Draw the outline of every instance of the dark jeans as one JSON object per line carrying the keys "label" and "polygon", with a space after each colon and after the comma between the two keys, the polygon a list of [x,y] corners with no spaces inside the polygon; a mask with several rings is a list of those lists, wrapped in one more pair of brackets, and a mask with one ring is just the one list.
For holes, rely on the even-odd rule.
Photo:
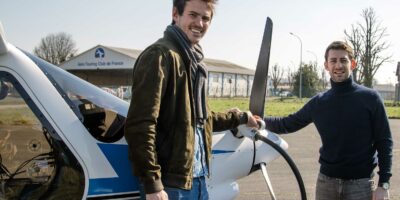
{"label": "dark jeans", "polygon": [[[205,177],[196,177],[198,178],[193,178],[193,183],[192,188],[191,190],[187,190],[175,188],[165,187],[164,189],[165,191],[168,195],[169,200],[208,200],[209,198]],[[141,187],[141,199],[145,199],[144,190],[143,192],[143,187]]]}
{"label": "dark jeans", "polygon": [[374,181],[370,178],[347,180],[329,177],[325,175],[320,173],[318,176],[316,187],[316,200],[372,200],[372,194],[374,187]]}

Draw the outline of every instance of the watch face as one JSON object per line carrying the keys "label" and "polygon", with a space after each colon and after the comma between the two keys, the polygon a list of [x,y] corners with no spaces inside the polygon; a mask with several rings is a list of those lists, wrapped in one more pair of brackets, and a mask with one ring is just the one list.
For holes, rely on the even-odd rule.
{"label": "watch face", "polygon": [[383,189],[388,190],[389,188],[389,183],[383,183],[382,186]]}

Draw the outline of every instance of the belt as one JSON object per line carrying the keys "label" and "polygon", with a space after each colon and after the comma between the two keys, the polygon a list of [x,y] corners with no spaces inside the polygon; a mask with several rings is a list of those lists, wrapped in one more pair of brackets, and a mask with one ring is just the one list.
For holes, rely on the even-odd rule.
{"label": "belt", "polygon": [[356,182],[364,180],[373,178],[373,174],[374,175],[373,173],[370,178],[366,178],[354,179],[350,179],[338,178],[326,176],[325,174],[320,173],[320,177],[321,176],[326,179],[339,181],[342,182]]}

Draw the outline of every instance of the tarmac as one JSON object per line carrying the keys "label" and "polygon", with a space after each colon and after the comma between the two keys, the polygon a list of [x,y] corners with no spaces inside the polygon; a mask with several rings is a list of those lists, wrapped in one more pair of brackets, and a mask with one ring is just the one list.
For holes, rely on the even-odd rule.
{"label": "tarmac", "polygon": [[[288,153],[296,164],[300,172],[304,182],[307,194],[307,199],[315,199],[315,192],[316,180],[319,170],[319,165],[318,161],[319,155],[319,149],[321,145],[320,137],[314,125],[310,123],[310,125],[295,133],[284,135],[280,135],[283,139],[287,141],[289,145]],[[270,163],[267,167],[268,173],[270,177],[274,191],[278,200],[294,200],[301,199],[299,189],[295,177],[291,171],[289,166],[283,158],[280,158]],[[261,172],[259,170],[238,181],[240,191],[237,200],[256,200],[271,199]],[[392,172],[390,193],[391,197],[391,200],[400,200],[400,129],[400,120],[398,119],[389,120],[392,133],[394,145],[393,149]],[[375,180],[377,184],[378,175],[375,175]]]}

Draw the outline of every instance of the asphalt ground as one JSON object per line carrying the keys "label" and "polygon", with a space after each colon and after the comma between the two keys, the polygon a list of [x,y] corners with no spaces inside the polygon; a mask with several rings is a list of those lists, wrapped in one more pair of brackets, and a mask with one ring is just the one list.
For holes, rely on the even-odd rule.
{"label": "asphalt ground", "polygon": [[[312,124],[297,132],[286,135],[281,135],[282,138],[288,142],[289,146],[288,152],[296,164],[302,176],[306,190],[308,199],[315,199],[315,192],[316,180],[319,170],[319,165],[318,161],[319,155],[319,148],[321,144],[320,138],[315,126]],[[300,193],[297,184],[296,180],[288,165],[282,157],[270,163],[267,167],[268,173],[271,179],[274,191],[278,200],[292,200],[301,199]],[[238,181],[240,192],[236,200],[256,200],[271,199],[261,172],[259,170]],[[392,172],[390,194],[392,200],[400,200],[400,120],[389,120],[390,125],[394,142]],[[375,176],[376,183],[378,176]]]}

